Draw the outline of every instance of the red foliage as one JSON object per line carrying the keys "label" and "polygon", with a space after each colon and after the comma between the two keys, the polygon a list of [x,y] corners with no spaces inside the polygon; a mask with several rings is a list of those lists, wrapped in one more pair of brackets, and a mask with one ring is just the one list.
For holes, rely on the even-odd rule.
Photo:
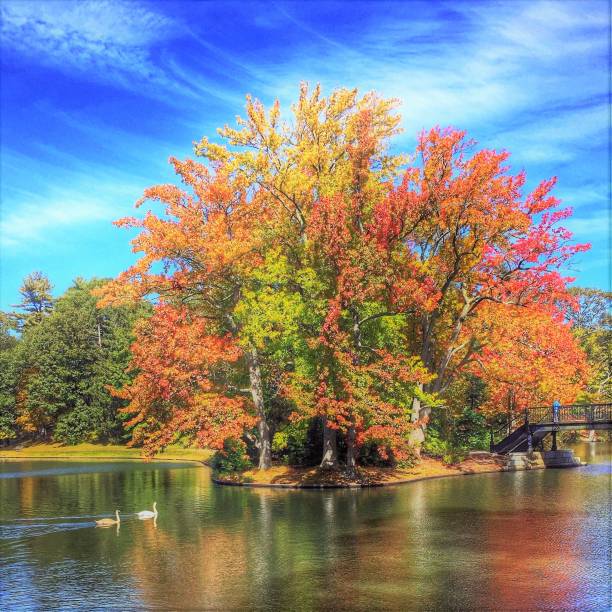
{"label": "red foliage", "polygon": [[[416,291],[422,292],[421,303],[413,299],[412,304],[420,308],[414,346],[431,372],[437,376],[431,390],[444,390],[455,375],[470,364],[487,337],[474,335],[475,330],[487,331],[467,324],[484,304],[513,305],[547,307],[566,312],[573,302],[566,289],[567,280],[559,272],[569,259],[590,246],[570,243],[571,233],[557,224],[569,216],[569,209],[557,210],[560,201],[550,194],[556,179],[544,180],[532,193],[522,197],[525,174],[511,175],[507,164],[509,153],[483,150],[470,154],[474,143],[465,139],[465,133],[457,130],[435,128],[420,136],[417,151],[417,163],[408,169],[401,184],[375,206],[371,230],[388,262],[390,280],[399,296]],[[497,309],[497,316],[504,318],[503,309]]]}

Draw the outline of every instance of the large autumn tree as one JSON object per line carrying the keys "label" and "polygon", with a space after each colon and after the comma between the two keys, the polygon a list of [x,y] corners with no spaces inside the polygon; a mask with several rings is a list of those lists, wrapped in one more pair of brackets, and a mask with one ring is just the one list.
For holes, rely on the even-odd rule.
{"label": "large autumn tree", "polygon": [[[176,332],[164,322],[167,335],[208,322],[200,338],[228,339],[210,364],[196,354],[165,352],[163,333],[153,344],[159,363],[136,347],[137,364],[154,379],[179,358],[192,374],[188,384],[161,398],[163,418],[153,414],[136,387],[128,390],[137,423],[146,423],[152,440],[154,426],[171,433],[179,419],[194,436],[208,428],[224,431],[196,397],[213,388],[219,413],[238,409],[256,417],[261,469],[270,465],[270,401],[281,396],[292,404],[292,419],[319,417],[324,421],[323,465],[337,466],[336,435],[344,435],[349,468],[354,469],[360,443],[369,440],[379,445],[382,454],[402,457],[409,434],[417,445],[422,441],[430,409],[455,379],[489,357],[489,371],[493,370],[495,343],[503,341],[497,331],[520,314],[534,324],[525,327],[536,332],[535,321],[552,325],[572,307],[561,270],[576,252],[586,247],[572,244],[570,234],[558,224],[570,214],[551,193],[555,180],[544,181],[530,193],[524,193],[525,174],[511,174],[506,151],[477,150],[461,131],[436,128],[420,135],[413,160],[389,153],[391,139],[399,130],[394,101],[343,89],[326,96],[303,85],[290,122],[282,119],[278,102],[267,111],[261,103],[248,97],[246,118],[220,130],[221,143],[202,138],[195,151],[205,162],[171,160],[184,186],[163,185],[146,190],[144,201],[161,202],[162,212],[119,222],[142,230],[133,245],[142,258],[105,290],[105,303],[145,297],[160,300],[159,316],[172,314]],[[247,380],[248,401],[239,398],[241,377]],[[225,380],[214,373],[221,364],[232,372]],[[193,395],[172,403],[177,392]],[[203,380],[193,379],[200,367]]]}
{"label": "large autumn tree", "polygon": [[[477,322],[486,304],[488,313],[502,325],[514,318],[517,306],[523,310],[523,317],[541,319],[544,308],[554,317],[571,309],[571,300],[561,271],[574,254],[589,247],[571,243],[571,233],[559,224],[571,214],[571,209],[559,209],[560,201],[551,194],[556,179],[545,180],[531,192],[524,194],[525,173],[512,174],[508,165],[509,152],[477,149],[461,130],[435,128],[420,135],[414,163],[407,169],[402,182],[389,196],[378,204],[378,233],[381,246],[388,255],[391,275],[398,277],[410,266],[425,272],[421,285],[432,297],[425,308],[414,313],[407,351],[419,355],[434,379],[425,387],[430,392],[443,393],[458,374],[470,367],[490,340],[490,328]],[[424,424],[432,407],[420,404],[417,397],[414,408],[415,415]],[[424,432],[421,427],[415,440],[422,441]]]}
{"label": "large autumn tree", "polygon": [[[267,303],[268,313],[277,299],[286,302],[288,293],[299,307],[285,310],[284,321],[271,320],[264,312],[258,323],[269,333],[278,330],[293,343],[286,360],[285,392],[298,400],[296,418],[322,417],[324,424],[324,448],[321,466],[337,466],[337,431],[346,436],[348,467],[354,465],[357,449],[366,431],[391,432],[380,425],[379,418],[405,433],[411,418],[405,414],[407,395],[420,394],[419,383],[424,375],[415,361],[392,346],[401,330],[383,320],[390,304],[406,313],[414,301],[422,304],[428,297],[417,290],[419,274],[409,283],[389,289],[386,268],[375,241],[376,204],[387,197],[399,175],[403,157],[389,153],[390,138],[398,133],[399,117],[394,111],[396,100],[385,100],[372,93],[359,97],[356,90],[336,90],[326,99],[318,86],[311,91],[303,84],[290,123],[281,120],[278,102],[268,112],[259,101],[247,100],[247,118],[238,120],[238,129],[227,126],[219,131],[225,142],[219,145],[205,138],[195,147],[198,154],[213,163],[221,163],[255,187],[266,202],[270,217],[270,236],[291,271],[291,282],[276,286]],[[411,384],[394,398],[372,395],[364,402],[357,401],[356,389],[374,388],[372,374],[395,358],[395,368]],[[383,444],[399,437],[388,435]],[[382,418],[384,411],[395,416]]]}
{"label": "large autumn tree", "polygon": [[[365,230],[365,216],[371,217],[375,202],[387,193],[398,171],[401,159],[387,154],[388,140],[397,131],[398,117],[391,112],[394,103],[369,94],[360,99],[355,90],[341,90],[324,99],[318,87],[311,93],[304,85],[294,109],[294,123],[281,122],[278,103],[267,114],[260,102],[248,100],[246,120],[239,120],[240,128],[220,130],[232,149],[204,140],[197,147],[198,154],[209,159],[208,167],[193,161],[173,163],[187,189],[166,185],[148,189],[144,199],[160,201],[165,207],[163,217],[148,212],[144,219],[126,219],[119,223],[143,229],[133,247],[143,255],[140,261],[106,289],[105,303],[156,295],[169,304],[188,307],[195,316],[213,320],[217,334],[230,334],[243,350],[243,358],[234,364],[247,370],[253,407],[258,417],[259,467],[264,468],[270,465],[270,432],[264,390],[278,380],[278,390],[286,386],[279,375],[266,378],[266,371],[275,374],[318,359],[320,352],[311,342],[318,343],[352,282],[347,273],[348,260],[318,250],[334,236],[325,233],[323,211],[327,202],[351,203],[351,216],[339,231],[354,231],[359,234],[352,247],[354,260],[360,246],[368,242],[373,261],[377,261],[372,238]],[[337,428],[357,439],[356,419],[349,396],[343,391],[328,402],[318,402],[315,414],[326,418],[326,441],[331,449]],[[353,330],[355,316],[364,325],[376,309],[375,294],[362,279],[363,293],[355,298],[347,322]],[[344,354],[336,353],[335,365],[352,363],[362,367],[358,335],[352,334]],[[368,364],[391,356],[370,351]],[[414,362],[407,357],[403,368],[414,369]],[[339,407],[349,406],[349,419]],[[372,400],[370,412],[376,414],[376,402]],[[162,272],[153,266],[162,262]],[[336,464],[334,452],[329,461]]]}
{"label": "large autumn tree", "polygon": [[[148,211],[142,219],[132,218],[122,219],[117,225],[140,228],[141,232],[133,242],[135,252],[143,253],[138,262],[106,287],[102,294],[102,304],[116,304],[143,298],[162,299],[161,304],[174,307],[185,313],[190,312],[196,320],[208,319],[214,334],[231,337],[242,349],[242,359],[234,366],[245,370],[252,407],[257,416],[258,444],[260,453],[259,466],[264,469],[270,466],[270,430],[265,410],[262,362],[257,346],[244,330],[244,319],[236,315],[243,294],[252,285],[254,272],[263,260],[266,243],[266,221],[268,214],[265,201],[258,192],[249,192],[249,184],[242,176],[233,176],[226,164],[215,164],[211,169],[191,160],[181,162],[172,158],[172,162],[185,187],[162,185],[147,190],[139,205],[145,202],[159,202],[163,207],[161,216]],[[135,412],[147,411],[146,402],[136,400],[133,389],[131,397]],[[164,420],[159,420],[160,427],[167,427],[177,416],[173,414]],[[143,414],[134,418],[147,421],[147,415]],[[226,363],[235,362],[233,355],[225,359]],[[228,394],[225,401],[233,403],[232,396]],[[174,333],[171,328],[166,328],[169,335]],[[201,404],[193,405],[195,411]]]}

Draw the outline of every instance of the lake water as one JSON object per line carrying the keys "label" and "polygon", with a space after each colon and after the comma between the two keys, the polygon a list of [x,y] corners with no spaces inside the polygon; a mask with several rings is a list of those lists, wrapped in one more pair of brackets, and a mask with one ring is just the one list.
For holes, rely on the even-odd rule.
{"label": "lake water", "polygon": [[[584,468],[456,477],[371,490],[304,491],[252,489],[213,485],[208,469],[197,464],[122,462],[0,460],[0,610],[100,609],[109,610],[143,609],[414,610],[609,610],[612,606],[609,578],[611,530],[610,524],[611,494],[610,443],[582,444],[575,450],[591,464]],[[95,528],[94,519],[112,515],[117,507],[123,513],[120,528]],[[159,515],[156,521],[139,521],[133,513],[148,508],[157,500]]]}

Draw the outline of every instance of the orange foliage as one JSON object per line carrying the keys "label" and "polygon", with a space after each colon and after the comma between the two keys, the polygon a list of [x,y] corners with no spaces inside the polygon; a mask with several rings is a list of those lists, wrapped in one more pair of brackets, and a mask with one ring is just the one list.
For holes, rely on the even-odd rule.
{"label": "orange foliage", "polygon": [[133,369],[139,373],[133,383],[117,393],[131,402],[125,411],[133,416],[127,425],[134,427],[132,444],[144,444],[147,452],[153,453],[172,441],[178,433],[186,434],[203,446],[222,448],[224,438],[241,436],[245,427],[253,425],[252,405],[229,380],[239,377],[244,368],[237,339],[239,331],[232,315],[245,275],[260,262],[261,233],[267,214],[261,197],[248,198],[244,179],[232,175],[219,163],[211,170],[192,160],[182,162],[172,157],[171,161],[186,190],[170,184],[148,188],[138,206],[150,201],[163,204],[163,216],[148,210],[142,219],[126,218],[117,222],[118,226],[140,228],[140,232],[132,242],[134,252],[143,254],[137,262],[98,292],[101,306],[156,296],[160,300],[152,317],[140,325],[133,348]]}
{"label": "orange foliage", "polygon": [[[123,273],[99,292],[101,306],[137,299],[149,294],[158,294],[168,298],[184,298],[189,292],[210,315],[222,318],[226,313],[220,294],[226,288],[235,286],[240,276],[259,263],[263,228],[267,213],[262,199],[256,196],[248,201],[244,179],[231,177],[222,166],[216,167],[212,173],[202,164],[189,160],[183,162],[170,158],[183,183],[191,189],[191,193],[172,185],[161,185],[147,189],[138,206],[148,201],[161,203],[164,207],[163,217],[148,211],[142,219],[130,217],[117,221],[115,225],[142,229],[132,242],[134,253],[143,253],[138,262]],[[162,271],[156,272],[153,268],[156,263],[163,263]]]}
{"label": "orange foliage", "polygon": [[[524,174],[509,174],[508,152],[476,151],[460,130],[436,128],[419,136],[415,160],[399,182],[402,157],[387,155],[388,139],[397,132],[399,119],[392,111],[394,103],[370,94],[358,100],[356,91],[339,90],[326,99],[302,86],[293,125],[280,123],[278,103],[267,114],[261,103],[248,99],[246,119],[238,119],[239,129],[225,128],[219,132],[234,149],[203,139],[196,151],[210,162],[209,168],[192,160],[171,160],[184,186],[162,185],[147,190],[139,205],[150,201],[161,203],[164,214],[122,219],[117,224],[141,230],[132,245],[142,258],[102,291],[102,305],[154,295],[162,300],[151,319],[141,325],[133,351],[137,380],[121,393],[129,399],[135,442],[144,442],[151,451],[169,442],[178,431],[219,449],[224,437],[238,437],[243,428],[253,425],[253,409],[266,426],[261,359],[270,335],[295,338],[295,346],[282,348],[283,393],[295,402],[302,416],[325,416],[329,426],[349,435],[353,447],[372,439],[387,453],[401,458],[410,429],[427,421],[429,407],[459,373],[477,368],[492,387],[491,406],[512,386],[526,403],[560,392],[563,400],[572,396],[584,377],[583,357],[562,320],[572,303],[560,270],[574,254],[589,247],[570,243],[571,234],[558,224],[570,214],[551,193],[555,179],[542,182],[532,193],[523,196]],[[246,295],[254,305],[263,294],[261,319],[275,306],[274,321],[240,321],[239,301]],[[254,405],[240,394],[238,380],[248,372]],[[283,260],[283,278],[262,272],[275,257]],[[552,387],[563,377],[563,390]],[[270,433],[260,426],[260,439]],[[313,315],[306,325],[303,312]]]}
{"label": "orange foliage", "polygon": [[487,329],[487,344],[482,349],[474,366],[474,371],[489,385],[490,395],[483,408],[488,414],[507,410],[508,396],[512,398],[515,410],[531,406],[549,404],[556,400],[566,403],[572,403],[584,387],[589,375],[589,370],[584,353],[580,348],[571,331],[570,325],[561,318],[559,314],[549,308],[533,307],[529,308],[489,305],[480,311],[479,324]]}
{"label": "orange foliage", "polygon": [[[506,163],[510,154],[483,149],[472,154],[473,142],[466,140],[464,131],[435,128],[420,135],[415,164],[407,169],[401,184],[375,206],[373,227],[381,250],[390,264],[389,274],[393,282],[411,292],[421,286],[427,296],[419,313],[412,346],[435,378],[430,388],[434,391],[443,391],[455,376],[472,362],[486,338],[486,329],[468,324],[485,304],[512,305],[534,305],[567,311],[572,302],[559,269],[576,253],[588,249],[588,245],[570,244],[571,233],[557,224],[572,213],[569,209],[557,210],[560,201],[550,194],[556,179],[544,181],[530,194],[522,196],[525,174],[510,175]],[[485,337],[475,334],[475,330],[485,333]],[[410,271],[404,281],[405,269]],[[497,316],[504,317],[500,308]]]}
{"label": "orange foliage", "polygon": [[161,304],[156,307],[152,317],[140,322],[136,331],[136,340],[132,347],[133,358],[131,369],[137,373],[131,385],[115,393],[130,402],[123,411],[132,416],[126,425],[134,428],[132,444],[143,444],[146,452],[151,454],[175,440],[180,433],[202,446],[221,450],[225,438],[240,438],[245,428],[254,424],[250,402],[240,394],[232,379],[232,365],[242,357],[242,352],[230,335],[216,335],[209,320],[199,317],[186,309]]}

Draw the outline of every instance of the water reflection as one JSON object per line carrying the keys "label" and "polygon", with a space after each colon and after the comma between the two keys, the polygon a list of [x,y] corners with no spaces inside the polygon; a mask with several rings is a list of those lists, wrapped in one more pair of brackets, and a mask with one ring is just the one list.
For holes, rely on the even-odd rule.
{"label": "water reflection", "polygon": [[[303,610],[382,609],[602,610],[610,607],[607,575],[610,559],[609,540],[610,446],[599,443],[577,453],[592,463],[588,468],[463,477],[375,490],[304,491],[227,488],[211,484],[208,469],[178,464],[26,462],[2,463],[0,471],[14,475],[0,480],[0,548],[3,588],[0,608],[74,607],[92,602],[101,608],[198,609],[264,609]],[[94,529],[96,517],[110,516],[114,508],[122,509],[120,529]],[[158,502],[159,515],[155,520],[139,521],[134,513],[154,499]]]}

